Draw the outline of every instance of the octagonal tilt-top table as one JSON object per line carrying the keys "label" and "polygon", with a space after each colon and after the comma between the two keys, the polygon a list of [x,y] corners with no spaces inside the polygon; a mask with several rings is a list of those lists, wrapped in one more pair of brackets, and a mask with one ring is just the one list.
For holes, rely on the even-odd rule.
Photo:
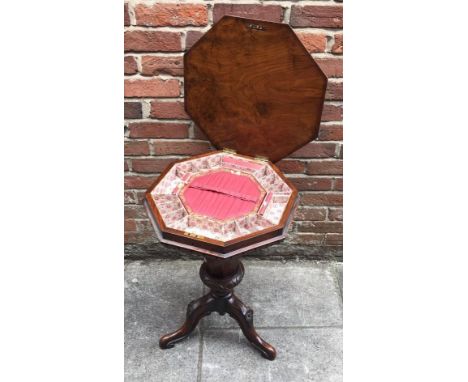
{"label": "octagonal tilt-top table", "polygon": [[177,161],[168,167],[147,191],[144,202],[159,240],[164,243],[192,250],[204,255],[204,261],[200,269],[200,279],[211,290],[208,294],[190,303],[187,308],[186,320],[178,330],[160,338],[160,347],[166,349],[188,336],[195,328],[201,318],[215,312],[223,315],[227,313],[237,321],[246,338],[266,358],[272,360],[276,357],[276,350],[256,333],[253,323],[253,311],[242,303],[233,290],[242,280],[245,271],[239,257],[250,250],[282,240],[286,234],[298,201],[298,193],[293,185],[272,162],[277,162],[317,137],[325,94],[327,79],[289,26],[282,24],[225,16],[184,55],[185,105],[187,112],[219,150]]}

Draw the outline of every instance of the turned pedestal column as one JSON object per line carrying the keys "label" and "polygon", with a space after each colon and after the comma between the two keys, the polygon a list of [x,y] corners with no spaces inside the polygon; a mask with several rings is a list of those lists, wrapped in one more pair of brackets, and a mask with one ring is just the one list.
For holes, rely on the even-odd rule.
{"label": "turned pedestal column", "polygon": [[187,337],[196,327],[200,319],[214,312],[224,315],[226,313],[236,320],[245,336],[254,347],[261,352],[262,356],[270,360],[276,359],[276,350],[256,333],[253,323],[253,310],[245,305],[234,293],[234,288],[241,282],[244,275],[244,267],[239,258],[237,257],[225,259],[206,256],[204,261],[200,269],[200,277],[203,283],[210,288],[210,292],[202,297],[189,303],[187,308],[186,319],[182,326],[175,332],[162,336],[159,343],[161,348],[165,349],[173,347],[175,343]]}

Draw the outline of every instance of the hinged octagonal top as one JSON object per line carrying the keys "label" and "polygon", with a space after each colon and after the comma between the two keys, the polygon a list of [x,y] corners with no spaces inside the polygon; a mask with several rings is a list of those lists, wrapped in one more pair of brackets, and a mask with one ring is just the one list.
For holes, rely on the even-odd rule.
{"label": "hinged octagonal top", "polygon": [[288,25],[229,16],[225,16],[192,47],[184,56],[185,96],[185,106],[188,113],[216,147],[231,149],[248,156],[263,156],[274,162],[280,160],[317,137],[323,106],[327,82],[326,77]]}

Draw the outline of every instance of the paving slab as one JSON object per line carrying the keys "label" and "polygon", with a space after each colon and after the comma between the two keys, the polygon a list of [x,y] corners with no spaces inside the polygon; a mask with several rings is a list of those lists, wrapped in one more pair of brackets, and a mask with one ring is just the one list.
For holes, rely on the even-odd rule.
{"label": "paving slab", "polygon": [[220,316],[215,313],[202,320],[202,324],[185,340],[176,344],[175,349],[159,350],[158,342],[160,336],[178,328],[184,322],[187,303],[207,292],[197,274],[202,261],[135,260],[126,262],[125,271],[125,382],[179,381],[190,382],[234,380],[251,381],[318,381],[322,382],[341,381],[342,357],[341,348],[342,302],[340,297],[339,266],[333,263],[313,262],[282,262],[244,259],[246,274],[243,281],[236,290],[237,294],[254,309],[254,322],[260,334],[278,350],[278,358],[273,362],[265,360],[245,339],[235,322],[228,316]]}
{"label": "paving slab", "polygon": [[181,381],[186,382],[196,382],[198,377],[199,343],[199,332],[197,328],[191,336],[181,343],[177,344],[175,348],[166,350],[161,350],[158,345],[159,336],[150,336],[146,338],[134,338],[125,336],[125,362],[124,366],[125,374],[125,382],[151,382],[164,381],[177,382]]}
{"label": "paving slab", "polygon": [[[283,263],[278,261],[247,261],[243,261],[245,268],[245,276],[240,285],[235,289],[236,294],[243,302],[254,310],[254,323],[256,327],[292,327],[315,326],[336,326],[342,324],[342,304],[339,288],[337,287],[335,270],[332,263],[304,261]],[[215,313],[203,319],[204,328],[237,328],[237,323],[228,315],[221,316]]]}
{"label": "paving slab", "polygon": [[267,329],[259,330],[259,334],[267,341],[277,348],[278,355],[274,361],[264,360],[257,351],[250,347],[240,330],[229,329],[209,330],[205,332],[203,340],[203,361],[201,371],[201,381],[206,382],[232,381],[255,382],[302,382],[306,381],[321,382],[342,382],[342,328],[312,328],[310,329]]}
{"label": "paving slab", "polygon": [[132,261],[126,263],[125,274],[125,319],[126,331],[131,331],[137,335],[146,336],[150,333],[159,334],[165,331],[175,329],[185,321],[186,308],[189,302],[201,296],[203,292],[203,285],[198,274],[201,261]]}
{"label": "paving slab", "polygon": [[198,277],[199,262],[187,261],[134,261],[126,263],[125,276],[125,382],[168,381],[197,381],[197,375],[200,341],[199,329],[195,330],[189,338],[178,344],[176,348],[162,351],[158,346],[160,336],[178,328],[183,322],[185,318],[186,305],[202,293],[202,284]]}

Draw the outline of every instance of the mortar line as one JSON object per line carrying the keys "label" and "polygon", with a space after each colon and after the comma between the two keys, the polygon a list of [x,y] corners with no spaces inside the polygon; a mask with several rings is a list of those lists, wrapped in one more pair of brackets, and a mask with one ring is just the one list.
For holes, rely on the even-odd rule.
{"label": "mortar line", "polygon": [[[163,57],[174,58],[183,56],[186,51],[181,49],[176,51],[150,51],[152,50],[144,51],[136,51],[130,50],[124,51],[124,57],[133,56],[144,56],[159,57]],[[332,59],[343,60],[343,55],[336,53],[328,52],[313,52],[309,54],[314,58],[328,58]],[[317,34],[316,32],[312,34]]]}

